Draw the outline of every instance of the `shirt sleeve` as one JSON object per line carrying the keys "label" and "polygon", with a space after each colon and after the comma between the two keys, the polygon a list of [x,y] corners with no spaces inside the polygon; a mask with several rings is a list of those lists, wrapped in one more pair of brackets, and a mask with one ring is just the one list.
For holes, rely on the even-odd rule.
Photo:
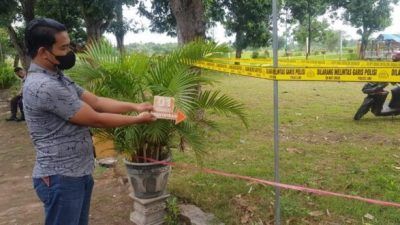
{"label": "shirt sleeve", "polygon": [[85,89],[78,85],[79,84],[73,83],[75,89],[77,93],[79,98],[81,98],[82,94],[84,93]]}
{"label": "shirt sleeve", "polygon": [[82,105],[82,103],[77,94],[72,92],[71,90],[57,82],[52,82],[43,85],[41,90],[38,94],[38,98],[40,99],[40,108],[45,111],[55,114],[61,118],[67,121],[70,119],[78,112]]}
{"label": "shirt sleeve", "polygon": [[81,96],[84,92],[86,90],[72,80],[69,76],[65,76],[64,74],[64,78],[73,86],[77,93],[79,98],[81,98]]}

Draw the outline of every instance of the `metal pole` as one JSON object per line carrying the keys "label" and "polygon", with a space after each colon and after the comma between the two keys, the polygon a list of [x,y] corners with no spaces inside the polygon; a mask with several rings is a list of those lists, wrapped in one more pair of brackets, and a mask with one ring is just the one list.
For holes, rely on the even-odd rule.
{"label": "metal pole", "polygon": [[287,23],[288,17],[288,10],[286,7],[285,12],[286,10],[285,27],[285,55],[287,58],[288,54],[288,27]]}
{"label": "metal pole", "polygon": [[308,59],[308,55],[309,57],[308,52],[309,46],[308,48],[309,44],[309,39],[310,38],[306,37],[306,59]]}
{"label": "metal pole", "polygon": [[[279,104],[278,97],[278,81],[275,80],[274,83],[274,177],[275,182],[280,182],[279,173],[279,119],[278,102]],[[278,42],[277,17],[278,13],[277,6],[277,0],[273,0],[272,10],[273,14],[273,67],[276,68],[278,67]],[[275,211],[275,225],[280,225],[280,188],[275,186],[275,205],[274,203]]]}
{"label": "metal pole", "polygon": [[340,30],[340,58],[338,59],[342,60],[342,47],[343,43],[342,34],[342,30]]}

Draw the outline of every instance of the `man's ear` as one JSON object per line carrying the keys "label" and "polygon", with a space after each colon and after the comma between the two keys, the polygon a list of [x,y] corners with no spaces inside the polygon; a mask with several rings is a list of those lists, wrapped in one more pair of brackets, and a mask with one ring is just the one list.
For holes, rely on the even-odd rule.
{"label": "man's ear", "polygon": [[46,55],[47,57],[47,49],[44,47],[40,47],[38,50],[37,56],[38,54],[38,56],[42,56]]}

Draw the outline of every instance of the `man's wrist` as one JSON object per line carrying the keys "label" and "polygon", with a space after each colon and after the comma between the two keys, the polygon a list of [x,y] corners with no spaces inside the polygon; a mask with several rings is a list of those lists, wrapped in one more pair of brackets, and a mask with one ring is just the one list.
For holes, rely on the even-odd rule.
{"label": "man's wrist", "polygon": [[133,103],[130,103],[130,111],[134,111],[137,112],[138,110],[137,104]]}

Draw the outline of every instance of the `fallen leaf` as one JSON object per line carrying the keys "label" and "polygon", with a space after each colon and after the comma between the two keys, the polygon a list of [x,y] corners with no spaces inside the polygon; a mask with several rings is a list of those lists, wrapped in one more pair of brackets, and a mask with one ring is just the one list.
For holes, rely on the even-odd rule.
{"label": "fallen leaf", "polygon": [[374,216],[368,213],[363,216],[366,218],[372,220],[374,220]]}
{"label": "fallen leaf", "polygon": [[324,215],[324,212],[320,211],[313,211],[308,213],[310,216],[317,217]]}
{"label": "fallen leaf", "polygon": [[398,166],[394,166],[393,164],[393,168],[397,170],[400,170],[400,167]]}
{"label": "fallen leaf", "polygon": [[331,215],[329,210],[327,208],[326,211],[327,216],[330,216]]}
{"label": "fallen leaf", "polygon": [[287,148],[286,150],[290,153],[302,153],[302,151],[296,148]]}
{"label": "fallen leaf", "polygon": [[253,186],[250,186],[248,193],[249,194],[252,192],[253,188]]}

